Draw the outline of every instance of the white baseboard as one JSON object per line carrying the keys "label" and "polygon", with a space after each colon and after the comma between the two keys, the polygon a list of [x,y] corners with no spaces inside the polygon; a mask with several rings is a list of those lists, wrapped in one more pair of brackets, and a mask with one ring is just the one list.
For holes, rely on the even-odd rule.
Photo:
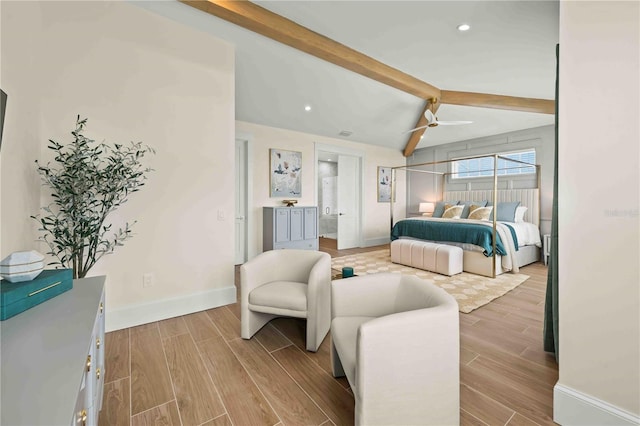
{"label": "white baseboard", "polygon": [[561,425],[566,426],[578,425],[582,426],[629,425],[640,425],[640,416],[628,412],[606,402],[580,392],[566,386],[557,383],[554,387],[554,409],[553,420]]}
{"label": "white baseboard", "polygon": [[371,239],[364,240],[362,248],[363,247],[368,247],[386,244],[390,243],[390,238],[388,237],[383,237],[379,238]]}
{"label": "white baseboard", "polygon": [[105,318],[106,322],[105,327],[107,332],[126,328],[183,315],[231,304],[236,302],[236,286],[229,286],[205,292],[197,293],[182,297],[167,299],[144,304],[131,305],[120,309],[110,311],[108,305]]}

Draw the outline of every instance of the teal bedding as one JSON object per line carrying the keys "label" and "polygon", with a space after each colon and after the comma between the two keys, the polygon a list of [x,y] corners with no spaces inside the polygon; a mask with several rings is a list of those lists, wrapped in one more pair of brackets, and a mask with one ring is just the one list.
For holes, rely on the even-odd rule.
{"label": "teal bedding", "polygon": [[[492,227],[487,226],[475,223],[468,223],[460,220],[450,221],[435,221],[411,219],[406,219],[398,222],[393,226],[391,233],[391,241],[395,240],[401,237],[407,237],[424,240],[444,242],[453,242],[473,244],[482,247],[485,256],[489,257],[493,255],[492,235],[493,231]],[[503,256],[507,254],[505,247],[499,235],[496,235],[496,252]],[[508,227],[514,237],[515,239],[515,231],[510,227]]]}

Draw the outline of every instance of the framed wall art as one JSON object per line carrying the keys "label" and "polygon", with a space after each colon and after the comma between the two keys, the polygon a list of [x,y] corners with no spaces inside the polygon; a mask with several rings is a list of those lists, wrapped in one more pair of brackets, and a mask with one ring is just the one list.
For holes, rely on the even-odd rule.
{"label": "framed wall art", "polygon": [[378,202],[391,202],[391,167],[386,167],[378,166],[377,171],[377,188]]}
{"label": "framed wall art", "polygon": [[289,151],[278,149],[270,149],[270,197],[287,197],[300,198],[302,185],[301,181],[302,163],[302,152]]}

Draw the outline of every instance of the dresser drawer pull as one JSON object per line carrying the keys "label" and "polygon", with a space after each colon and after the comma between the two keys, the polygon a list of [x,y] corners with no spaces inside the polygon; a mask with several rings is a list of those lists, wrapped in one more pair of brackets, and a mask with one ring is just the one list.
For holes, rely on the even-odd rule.
{"label": "dresser drawer pull", "polygon": [[91,367],[91,356],[90,354],[87,358],[86,366],[87,370],[87,372],[89,372]]}
{"label": "dresser drawer pull", "polygon": [[87,411],[83,409],[79,414],[78,421],[79,424],[80,422],[82,426],[86,426],[87,416]]}
{"label": "dresser drawer pull", "polygon": [[104,307],[102,301],[99,306],[100,313],[103,313],[103,309]]}
{"label": "dresser drawer pull", "polygon": [[98,381],[100,378],[101,373],[101,369],[99,368],[97,368],[96,373]]}
{"label": "dresser drawer pull", "polygon": [[27,295],[30,297],[39,293],[45,291],[58,285],[62,283],[62,281],[58,281],[58,282],[52,284],[46,287],[33,292]]}
{"label": "dresser drawer pull", "polygon": [[101,342],[100,338],[97,338],[96,340],[96,344],[98,349],[100,348]]}

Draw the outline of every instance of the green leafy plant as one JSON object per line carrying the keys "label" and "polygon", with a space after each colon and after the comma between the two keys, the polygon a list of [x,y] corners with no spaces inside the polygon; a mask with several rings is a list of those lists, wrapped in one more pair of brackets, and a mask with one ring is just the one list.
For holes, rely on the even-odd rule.
{"label": "green leafy plant", "polygon": [[48,253],[58,259],[54,264],[73,269],[74,278],[83,278],[101,257],[112,252],[132,236],[131,224],[127,223],[116,231],[111,231],[112,225],[106,222],[108,215],[127,201],[129,195],[137,191],[145,184],[146,176],[152,169],[144,167],[141,161],[146,154],[155,153],[152,148],[139,142],[126,145],[115,144],[111,146],[104,143],[97,144],[83,135],[87,120],[78,116],[75,130],[71,132],[75,140],[65,146],[50,139],[48,148],[55,152],[54,164],[41,165],[36,159],[37,169],[45,186],[51,189],[52,204],[42,208],[43,213],[32,217],[40,223],[40,229],[44,234],[39,239],[47,243],[50,249]]}

